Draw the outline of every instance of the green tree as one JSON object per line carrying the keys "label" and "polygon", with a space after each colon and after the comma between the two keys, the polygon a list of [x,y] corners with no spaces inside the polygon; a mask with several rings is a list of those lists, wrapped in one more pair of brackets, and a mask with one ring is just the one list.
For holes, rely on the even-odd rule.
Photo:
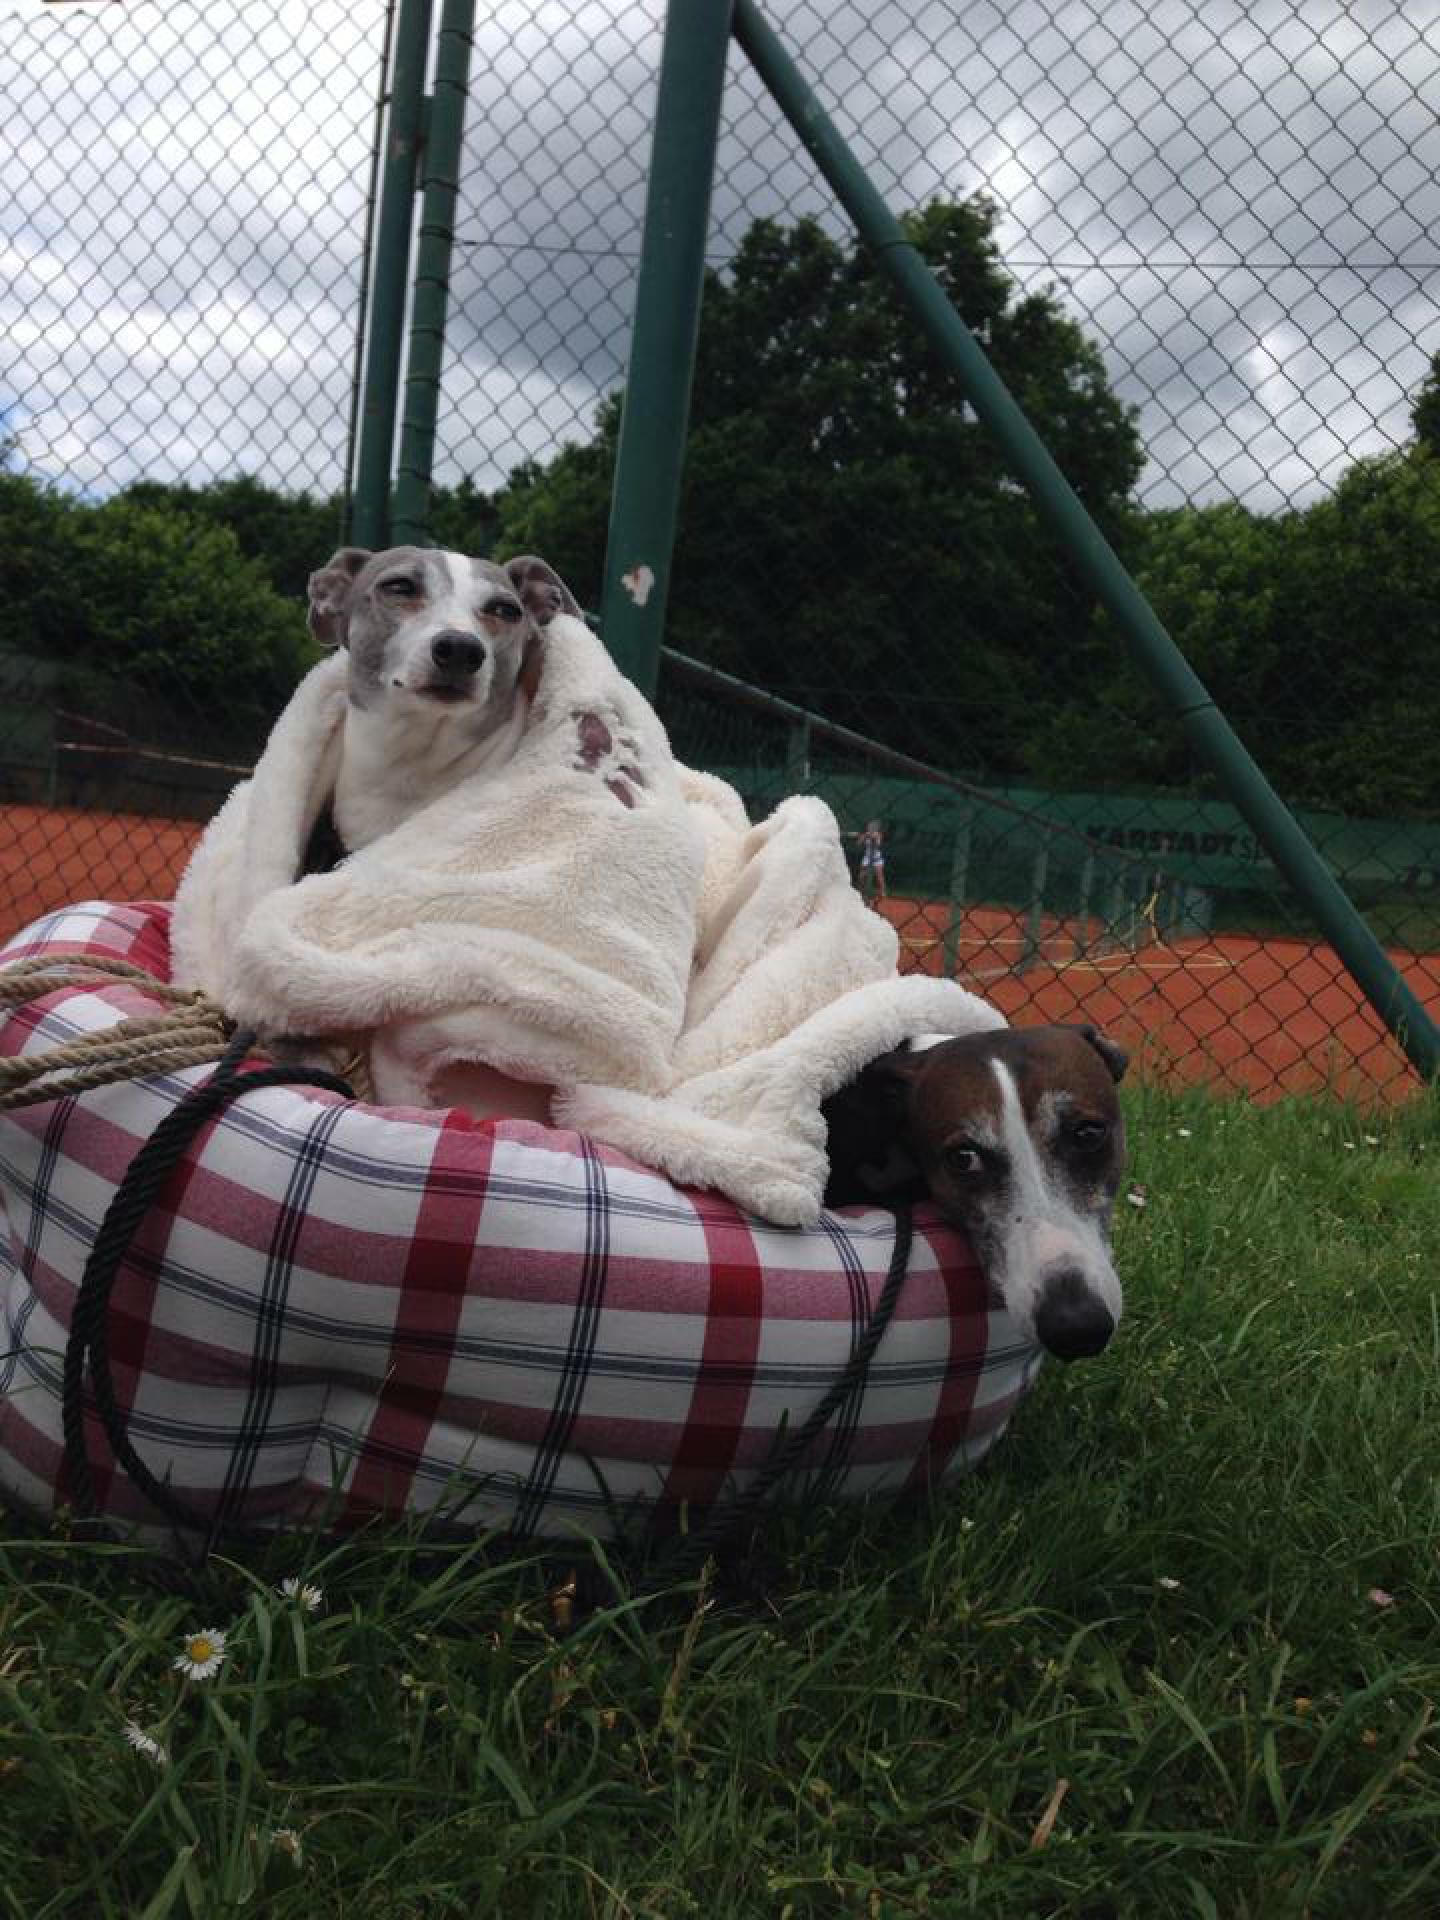
{"label": "green tree", "polygon": [[1286,698],[1277,697],[1276,734],[1289,722],[1288,739],[1275,741],[1274,760],[1290,791],[1352,813],[1440,817],[1440,730],[1435,721],[1433,689],[1440,674],[1440,455],[1424,444],[1355,463],[1330,495],[1301,514],[1280,588],[1283,609],[1278,644],[1285,669]]}
{"label": "green tree", "polygon": [[322,565],[340,542],[341,512],[338,498],[317,499],[308,493],[288,494],[270,488],[253,476],[243,474],[209,482],[199,488],[179,483],[135,482],[119,496],[136,504],[186,516],[190,520],[230,531],[241,554],[258,564],[277,594],[303,603],[309,574]]}
{"label": "green tree", "polygon": [[497,545],[502,554],[537,553],[549,561],[584,605],[599,609],[607,527],[621,407],[618,393],[602,401],[595,414],[596,437],[586,443],[566,443],[548,463],[530,460],[513,469],[495,499],[499,522]]}
{"label": "green tree", "polygon": [[1440,454],[1440,351],[1432,356],[1427,375],[1416,397],[1411,413],[1412,426],[1418,443],[1433,453]]}
{"label": "green tree", "polygon": [[[278,594],[304,604],[309,575],[324,564],[342,540],[343,512],[340,497],[317,498],[306,492],[291,494],[271,488],[253,476],[241,474],[193,487],[186,484],[139,481],[124,490],[123,497],[136,503],[178,513],[231,532],[241,553],[258,564]],[[465,475],[454,487],[434,486],[429,501],[429,544],[477,555],[489,554],[500,523],[494,499]]]}
{"label": "green tree", "polygon": [[71,553],[69,657],[107,675],[120,674],[166,704],[185,702],[199,719],[230,737],[249,736],[258,722],[268,723],[291,693],[302,670],[316,657],[299,608],[276,595],[257,563],[245,557],[230,529],[120,497],[78,516]]}
{"label": "green tree", "polygon": [[[1006,772],[1022,767],[1024,736],[1037,708],[1083,685],[1093,642],[1090,600],[1006,471],[990,439],[864,249],[840,244],[809,219],[791,226],[756,221],[726,271],[707,275],[669,618],[671,644],[931,759]],[[981,199],[932,204],[906,220],[908,232],[1102,524],[1119,539],[1142,456],[1132,417],[1110,390],[1099,355],[1049,292],[1020,294],[999,263],[993,205]],[[502,549],[531,548],[551,559],[593,605],[598,595],[619,411],[613,400],[600,409],[595,439],[516,473],[499,497]]]}
{"label": "green tree", "polygon": [[[1352,466],[1331,495],[1297,511],[1261,516],[1234,503],[1153,513],[1137,523],[1136,577],[1153,607],[1272,782],[1289,801],[1364,815],[1440,816],[1440,740],[1427,690],[1440,672],[1440,459],[1422,444]],[[1103,662],[1086,701],[1052,711],[1031,745],[1037,768],[1062,766],[1066,785],[1184,785],[1197,780],[1180,727],[1133,668],[1106,618],[1095,621]]]}
{"label": "green tree", "polygon": [[[1198,508],[1187,507],[1135,515],[1128,546],[1134,576],[1159,618],[1261,760],[1274,750],[1272,719],[1285,698],[1283,627],[1280,604],[1295,516],[1266,517],[1229,502]],[[1047,709],[1031,732],[1026,754],[1035,780],[1070,786],[1184,786],[1196,779],[1185,737],[1174,717],[1132,663],[1121,635],[1104,612],[1096,612],[1090,648],[1091,676],[1081,695]]]}
{"label": "green tree", "polygon": [[316,656],[299,602],[280,597],[228,528],[164,504],[122,494],[99,506],[71,500],[18,475],[0,475],[0,636],[11,650],[60,664],[59,702],[106,720],[139,739],[186,742],[202,752],[254,750],[301,675]]}
{"label": "green tree", "polygon": [[489,557],[499,530],[499,515],[494,497],[475,486],[472,477],[466,474],[454,487],[434,486],[431,490],[428,518],[430,542],[438,547],[479,557]]}
{"label": "green tree", "polygon": [[69,497],[18,473],[0,472],[0,644],[14,651],[47,654],[57,643],[66,623],[64,583],[67,570],[67,558],[79,509]]}

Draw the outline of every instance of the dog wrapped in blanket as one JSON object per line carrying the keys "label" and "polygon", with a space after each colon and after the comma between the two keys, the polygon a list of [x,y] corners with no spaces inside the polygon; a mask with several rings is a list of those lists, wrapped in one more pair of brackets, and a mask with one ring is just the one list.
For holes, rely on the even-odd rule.
{"label": "dog wrapped in blanket", "polygon": [[172,932],[174,975],[286,1050],[365,1051],[377,1100],[390,1105],[463,1105],[479,1115],[517,1114],[583,1130],[686,1184],[713,1187],[773,1223],[807,1226],[817,1218],[828,1173],[823,1102],[872,1060],[920,1034],[961,1035],[1005,1026],[1003,1016],[953,982],[897,975],[896,932],[854,892],[834,816],[815,796],[793,796],[757,826],[725,783],[679,766],[652,707],[616,669],[552,569],[534,557],[497,565],[456,554],[405,546],[375,554],[345,548],[310,580],[310,624],[333,652],[309,673],[276,723],[260,761],[209,826],[177,891]]}

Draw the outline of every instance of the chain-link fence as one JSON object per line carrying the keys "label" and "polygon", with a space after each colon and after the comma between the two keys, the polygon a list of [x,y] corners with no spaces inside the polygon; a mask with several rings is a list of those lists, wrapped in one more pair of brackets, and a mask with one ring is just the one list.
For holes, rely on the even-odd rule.
{"label": "chain-link fence", "polygon": [[[1432,214],[1440,200],[1440,8],[1332,4],[867,6],[772,0],[766,10],[891,206],[915,214],[914,237],[1167,624],[1432,1009],[1440,1000],[1440,752],[1426,694],[1440,629],[1440,419]],[[727,94],[669,632],[674,648],[788,702],[765,712],[671,660],[659,704],[684,754],[731,777],[757,807],[800,785],[829,797],[855,850],[857,877],[898,924],[907,964],[956,972],[1015,1014],[1099,1019],[1158,1066],[1259,1092],[1313,1084],[1398,1094],[1415,1078],[1224,795],[1201,773],[950,381],[888,295],[772,102],[737,52]],[[16,194],[1,292],[13,348],[3,408],[0,733],[10,847],[0,847],[0,920],[81,891],[165,892],[184,856],[185,829],[247,758],[304,652],[296,597],[342,521],[383,10],[246,1],[232,12],[65,2],[16,15],[26,53],[0,138]],[[476,24],[431,530],[444,545],[544,552],[596,606],[642,217],[663,6],[656,0],[497,1]],[[214,600],[242,608],[196,672],[184,635],[214,631]]]}
{"label": "chain-link fence", "polygon": [[245,474],[287,494],[335,495],[343,490],[376,106],[385,36],[386,0],[298,5],[289,0],[251,0],[235,6],[56,3],[6,7],[4,164],[6,256],[0,286],[8,364],[0,394],[8,467],[92,500],[143,482],[192,487]]}
{"label": "chain-link fence", "polygon": [[341,532],[357,381],[357,347],[387,13],[385,0],[300,6],[281,0],[218,10],[194,4],[57,4],[6,7],[0,299],[0,803],[0,928],[7,932],[41,908],[83,895],[168,895],[203,819],[253,755],[308,656],[298,596]]}

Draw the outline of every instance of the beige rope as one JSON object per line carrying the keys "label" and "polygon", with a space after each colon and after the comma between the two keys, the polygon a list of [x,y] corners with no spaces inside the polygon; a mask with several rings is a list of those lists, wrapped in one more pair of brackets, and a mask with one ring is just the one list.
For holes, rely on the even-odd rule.
{"label": "beige rope", "polygon": [[[190,1004],[203,1001],[204,996],[197,991],[177,988],[159,980],[144,969],[118,958],[84,955],[40,955],[14,961],[0,970],[0,1002],[23,1003],[60,985],[81,984],[94,985],[84,976],[97,973],[142,982],[153,995],[171,1002]],[[46,976],[50,983],[37,990],[21,984],[37,975]],[[55,975],[74,975],[56,981]]]}
{"label": "beige rope", "polygon": [[[109,979],[134,982],[172,1007],[169,1013],[128,1017],[111,1026],[35,1055],[0,1057],[0,1112],[51,1100],[123,1080],[220,1060],[234,1033],[236,1024],[202,991],[176,988],[131,963],[112,958],[79,955],[30,957],[0,968],[0,1007],[20,1005],[70,985],[92,987]],[[366,1054],[360,1049],[336,1068],[362,1102],[374,1098]],[[256,1044],[255,1056],[269,1059],[269,1050]]]}
{"label": "beige rope", "polygon": [[96,956],[41,956],[17,961],[0,970],[0,1005],[18,1006],[68,986],[96,986],[107,979],[133,981],[170,1005],[170,1013],[128,1017],[115,1025],[33,1055],[0,1057],[0,1112],[58,1098],[125,1079],[216,1061],[224,1054],[235,1027],[219,1006],[198,991],[177,989],[128,962]]}

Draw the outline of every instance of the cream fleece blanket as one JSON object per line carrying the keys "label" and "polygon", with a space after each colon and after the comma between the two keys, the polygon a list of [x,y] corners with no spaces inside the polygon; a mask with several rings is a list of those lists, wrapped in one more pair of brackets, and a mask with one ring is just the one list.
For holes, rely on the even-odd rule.
{"label": "cream fleece blanket", "polygon": [[816,797],[792,797],[753,827],[733,789],[675,763],[659,720],[580,620],[558,614],[548,627],[541,679],[509,752],[328,873],[294,881],[310,832],[336,781],[347,700],[344,656],[327,658],[306,677],[275,727],[253,777],[233,792],[203,837],[177,891],[171,937],[175,979],[207,990],[237,1020],[290,1047],[367,1048],[376,1096],[383,1104],[464,1105],[481,1114],[518,1111],[588,1132],[686,1184],[711,1187],[778,1225],[813,1224],[828,1173],[821,1102],[876,1055],[922,1033],[955,1034],[1004,1025],[1003,1016],[952,982],[896,976],[897,935],[853,890],[833,813]]}

